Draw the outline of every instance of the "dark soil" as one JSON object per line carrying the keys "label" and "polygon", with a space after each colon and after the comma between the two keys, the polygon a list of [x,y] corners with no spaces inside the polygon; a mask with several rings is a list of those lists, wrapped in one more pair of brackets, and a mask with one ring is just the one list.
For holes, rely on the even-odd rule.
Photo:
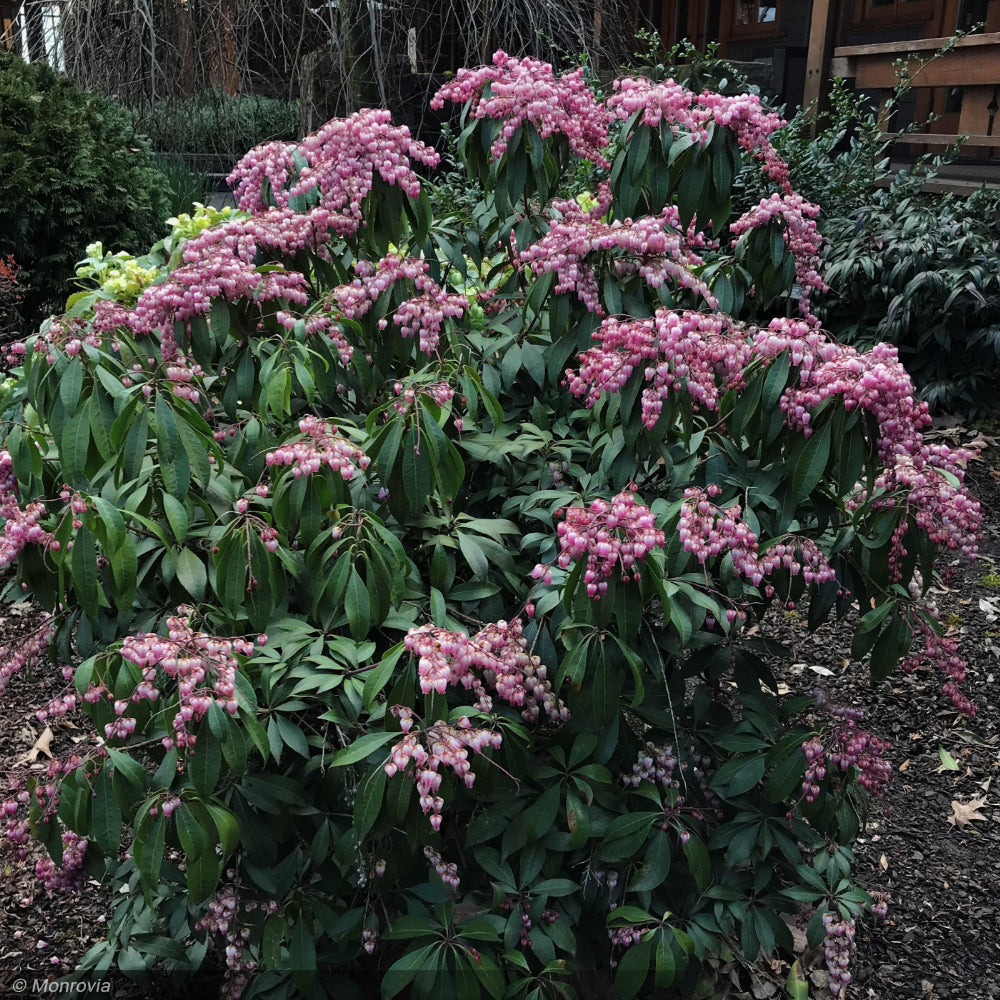
{"label": "dark soil", "polygon": [[[978,562],[956,565],[951,583],[936,594],[941,612],[970,666],[965,690],[980,709],[974,721],[960,716],[940,693],[941,677],[930,673],[897,674],[881,685],[871,685],[866,673],[850,662],[848,627],[828,624],[811,636],[797,615],[786,615],[780,625],[781,637],[794,651],[784,678],[791,690],[824,689],[834,701],[866,707],[866,728],[892,742],[891,757],[897,773],[882,814],[875,815],[856,846],[858,877],[869,889],[891,893],[888,919],[859,923],[858,948],[849,1000],[993,1000],[1000,997],[1000,670],[1000,449],[992,448],[968,470],[972,489],[981,501],[986,523]],[[0,856],[0,997],[23,995],[18,980],[51,979],[68,973],[92,944],[100,939],[115,900],[94,881],[71,897],[49,894],[34,877],[34,863],[45,853],[35,845],[25,864]],[[44,730],[33,711],[59,691],[59,673],[50,669],[17,674],[0,699],[5,719],[0,731],[0,779],[32,763],[25,760]],[[28,604],[0,608],[0,643],[14,647],[38,627],[40,617]],[[69,752],[81,735],[69,721],[52,722],[52,753]],[[947,822],[956,801],[960,806],[978,798],[985,800],[976,818],[960,825]],[[121,980],[105,995],[127,1000],[150,994]],[[762,996],[780,996],[771,983],[766,983]],[[48,757],[39,750],[34,766],[44,768]]]}

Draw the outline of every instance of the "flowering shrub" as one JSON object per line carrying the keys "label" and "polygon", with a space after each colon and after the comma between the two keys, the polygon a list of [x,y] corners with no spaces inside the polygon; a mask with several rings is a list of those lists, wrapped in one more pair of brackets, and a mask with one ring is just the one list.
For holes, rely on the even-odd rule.
{"label": "flowering shrub", "polygon": [[[818,281],[812,207],[793,194],[769,138],[779,120],[749,97],[721,98],[625,79],[604,106],[573,75],[498,54],[491,67],[459,75],[438,97],[464,102],[460,146],[471,181],[484,184],[473,227],[435,216],[417,169],[436,158],[381,112],[361,112],[302,141],[251,150],[233,173],[240,210],[177,220],[169,237],[131,267],[93,256],[94,288],[15,352],[23,367],[0,461],[4,562],[17,565],[16,585],[53,611],[39,640],[8,654],[0,678],[48,654],[72,683],[42,716],[86,713],[92,737],[42,775],[16,776],[1,809],[15,858],[32,832],[53,855],[39,873],[53,891],[75,884],[81,869],[123,887],[123,902],[85,968],[189,970],[213,955],[229,996],[357,996],[376,978],[387,997],[564,996],[609,974],[619,996],[635,997],[647,982],[692,993],[727,948],[749,960],[791,951],[796,920],[825,948],[834,988],[847,984],[850,934],[862,910],[885,908],[849,880],[860,796],[884,791],[887,747],[864,731],[861,713],[778,692],[771,665],[783,650],[763,632],[768,607],[803,608],[810,628],[859,608],[852,655],[881,679],[904,657],[907,669],[941,668],[951,700],[965,712],[961,658],[924,599],[941,550],[974,553],[979,509],[961,485],[965,453],[922,444],[927,415],[890,347],[863,354],[827,340],[807,304]],[[779,190],[732,223],[732,183],[745,157]],[[607,167],[589,198],[554,197],[580,157]],[[607,144],[607,123],[624,115],[622,143]]]}

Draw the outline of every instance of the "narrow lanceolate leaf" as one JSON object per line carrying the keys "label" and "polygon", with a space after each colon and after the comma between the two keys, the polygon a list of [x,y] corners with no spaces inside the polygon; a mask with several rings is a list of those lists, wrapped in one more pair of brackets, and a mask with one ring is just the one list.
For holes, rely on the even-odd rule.
{"label": "narrow lanceolate leaf", "polygon": [[113,791],[111,781],[106,772],[102,772],[94,781],[93,786],[91,837],[97,843],[105,857],[116,858],[118,851],[122,827],[122,818],[121,811]]}
{"label": "narrow lanceolate leaf", "polygon": [[363,639],[368,633],[371,622],[370,611],[370,600],[367,587],[356,569],[352,568],[344,596],[344,606],[347,616],[352,636],[356,639]]}
{"label": "narrow lanceolate leaf", "polygon": [[359,838],[365,837],[376,821],[381,811],[387,778],[386,772],[382,766],[376,766],[365,778],[357,788],[354,810],[354,824]]}
{"label": "narrow lanceolate leaf", "polygon": [[289,960],[292,970],[293,979],[297,988],[306,996],[310,993],[316,974],[316,953],[311,921],[307,921],[304,916],[300,916],[292,932],[289,951]]}
{"label": "narrow lanceolate leaf", "polygon": [[148,409],[142,405],[138,405],[132,422],[125,435],[120,468],[123,482],[130,482],[139,476],[146,453],[148,442]]}
{"label": "narrow lanceolate leaf", "polygon": [[795,449],[789,457],[789,485],[794,502],[799,503],[807,497],[821,480],[829,458],[831,443],[831,426],[827,422],[820,431],[816,432],[807,440],[802,448]]}
{"label": "narrow lanceolate leaf", "polygon": [[70,363],[60,378],[59,385],[60,397],[68,417],[76,412],[82,391],[84,378],[84,371],[83,360],[79,357],[75,357]]}
{"label": "narrow lanceolate leaf", "polygon": [[157,394],[155,407],[157,455],[159,462],[159,469],[165,490],[179,500],[183,500],[190,486],[190,463],[179,434],[176,416],[171,405],[163,394]]}
{"label": "narrow lanceolate leaf", "polygon": [[421,440],[416,428],[412,428],[407,436],[403,449],[402,470],[404,491],[413,511],[422,508],[430,491],[430,464],[426,455],[421,450],[420,444]]}
{"label": "narrow lanceolate leaf", "polygon": [[74,592],[84,612],[91,618],[97,618],[101,593],[98,580],[97,555],[94,537],[89,529],[82,527],[78,531],[74,541],[71,562]]}
{"label": "narrow lanceolate leaf", "polygon": [[150,817],[146,823],[141,824],[134,841],[132,853],[139,872],[142,885],[147,898],[152,898],[158,884],[164,854],[166,821],[161,813],[154,817]]}
{"label": "narrow lanceolate leaf", "polygon": [[335,754],[330,762],[332,766],[344,766],[361,761],[375,750],[383,746],[392,740],[399,738],[399,734],[394,732],[365,734],[348,746],[343,748]]}
{"label": "narrow lanceolate leaf", "polygon": [[201,558],[189,548],[184,548],[177,554],[176,571],[177,580],[185,590],[194,600],[199,602],[204,599],[207,583],[207,569]]}
{"label": "narrow lanceolate leaf", "polygon": [[66,420],[60,444],[60,456],[64,476],[71,486],[84,486],[86,462],[91,438],[89,407],[86,402],[75,415]]}

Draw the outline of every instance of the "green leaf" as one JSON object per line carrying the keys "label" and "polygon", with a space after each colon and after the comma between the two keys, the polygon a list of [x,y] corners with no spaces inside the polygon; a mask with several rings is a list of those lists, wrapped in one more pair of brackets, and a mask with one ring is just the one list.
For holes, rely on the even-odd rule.
{"label": "green leaf", "polygon": [[97,528],[105,555],[110,556],[120,549],[126,538],[126,528],[125,523],[118,508],[100,497],[94,497],[93,500],[99,520]]}
{"label": "green leaf", "polygon": [[99,612],[100,598],[103,594],[98,581],[97,556],[95,540],[92,532],[85,526],[78,530],[74,540],[71,561],[74,591],[82,609],[92,619],[97,619]]}
{"label": "green leaf", "polygon": [[395,996],[411,983],[419,972],[428,968],[430,959],[436,946],[436,942],[405,953],[384,973],[381,983],[381,996],[387,1000]]}
{"label": "green leaf", "polygon": [[357,569],[352,567],[344,596],[344,608],[347,615],[351,634],[357,640],[363,639],[368,634],[371,624],[371,608],[368,590]]}
{"label": "green leaf", "polygon": [[765,785],[766,794],[774,802],[783,802],[801,782],[806,764],[805,756],[800,747],[796,746],[791,753],[780,760],[774,768]]}
{"label": "green leaf", "polygon": [[697,834],[692,833],[689,839],[683,846],[683,850],[693,877],[699,890],[705,890],[711,878],[711,865],[708,851],[704,843]]}
{"label": "green leaf", "polygon": [[379,765],[368,773],[357,789],[353,816],[358,838],[364,838],[377,820],[381,809],[387,780],[387,776],[383,767]]}
{"label": "green leaf", "polygon": [[108,775],[104,770],[93,782],[91,837],[98,845],[106,858],[117,859],[122,828],[122,814]]}
{"label": "green leaf", "polygon": [[791,965],[786,982],[786,990],[789,1000],[809,1000],[810,989],[809,988],[809,982],[804,975],[798,959],[796,959]]}
{"label": "green leaf", "polygon": [[148,817],[148,810],[137,830],[136,836],[133,842],[132,853],[147,898],[152,898],[160,881],[160,870],[162,865],[165,845],[166,820],[161,813],[154,817]]}
{"label": "green leaf", "polygon": [[352,743],[338,751],[330,761],[330,765],[336,767],[344,766],[355,763],[366,758],[373,752],[394,739],[399,740],[399,733],[395,732],[368,733],[360,737]]}
{"label": "green leaf", "polygon": [[489,562],[479,542],[468,533],[460,532],[457,535],[459,546],[463,556],[477,579],[482,580],[486,579],[489,573]]}
{"label": "green leaf", "polygon": [[292,931],[289,950],[289,962],[294,983],[302,995],[310,995],[317,973],[315,942],[311,926],[311,921],[307,921],[304,915],[300,915]]}
{"label": "green leaf", "polygon": [[60,443],[59,456],[62,462],[62,469],[64,477],[71,486],[81,487],[86,483],[85,469],[91,436],[91,432],[88,400],[75,415],[69,418],[64,425]]}
{"label": "green leaf", "polygon": [[671,858],[670,844],[666,833],[662,830],[655,833],[646,853],[643,866],[636,871],[633,882],[629,886],[630,891],[648,891],[658,888],[665,880],[669,871]]}
{"label": "green leaf", "polygon": [[379,663],[366,674],[362,697],[365,709],[371,712],[375,699],[390,680],[399,661],[405,651],[403,643],[398,643],[384,655]]}
{"label": "green leaf", "polygon": [[189,521],[187,511],[183,503],[168,493],[163,493],[161,497],[164,513],[176,541],[179,545],[183,545],[187,537]]}
{"label": "green leaf", "polygon": [[59,383],[59,394],[67,416],[73,416],[76,412],[83,386],[84,376],[84,367],[82,357],[76,356],[70,363],[61,375]]}
{"label": "green leaf", "polygon": [[941,769],[953,771],[959,770],[959,764],[943,747],[939,747],[939,757],[941,761]]}
{"label": "green leaf", "polygon": [[131,482],[138,478],[146,452],[148,441],[148,411],[146,407],[140,404],[129,426],[122,450],[122,461],[120,467],[123,482]]}
{"label": "green leaf", "polygon": [[226,808],[206,801],[204,804],[218,832],[224,860],[234,853],[239,845],[240,825],[238,818]]}
{"label": "green leaf", "polygon": [[156,422],[156,442],[160,473],[165,490],[179,500],[183,500],[190,487],[190,463],[179,434],[177,422],[173,407],[163,393],[157,393],[154,410]]}
{"label": "green leaf", "polygon": [[548,833],[554,823],[559,811],[561,796],[561,789],[559,785],[554,785],[545,791],[524,813],[527,831],[531,839],[539,839]]}
{"label": "green leaf", "polygon": [[420,448],[421,439],[416,427],[410,429],[403,448],[402,470],[404,493],[412,509],[416,511],[422,508],[430,492],[430,464],[426,455]]}
{"label": "green leaf", "polygon": [[875,642],[871,652],[870,671],[873,680],[880,681],[885,679],[908,649],[911,639],[911,633],[904,616],[897,612],[889,621],[886,627]]}
{"label": "green leaf", "polygon": [[262,955],[265,967],[273,971],[277,969],[281,960],[281,946],[288,934],[288,928],[287,921],[279,914],[273,914],[267,918],[264,927],[262,941]]}
{"label": "green leaf", "polygon": [[146,772],[139,763],[125,753],[112,747],[107,747],[110,764],[128,783],[141,790],[145,790],[147,785]]}
{"label": "green leaf", "polygon": [[644,984],[649,974],[653,939],[650,935],[626,949],[620,958],[615,978],[615,987],[617,991],[624,1000],[632,1000],[637,995]]}
{"label": "green leaf", "polygon": [[184,589],[194,600],[199,602],[204,599],[207,585],[207,570],[203,561],[193,550],[185,547],[178,553],[176,563],[176,575],[178,581]]}
{"label": "green leaf", "polygon": [[217,343],[221,343],[229,336],[230,328],[230,308],[225,299],[220,297],[212,301],[210,312],[210,321],[212,333],[216,339]]}
{"label": "green leaf", "polygon": [[188,773],[194,786],[203,797],[207,798],[215,793],[221,771],[221,747],[208,730],[208,726],[204,724],[199,734],[195,750],[190,757],[188,765]]}
{"label": "green leaf", "polygon": [[807,498],[822,478],[829,458],[831,443],[831,423],[827,422],[820,431],[813,433],[800,448],[793,448],[788,456],[789,478],[789,485],[792,497],[796,504]]}

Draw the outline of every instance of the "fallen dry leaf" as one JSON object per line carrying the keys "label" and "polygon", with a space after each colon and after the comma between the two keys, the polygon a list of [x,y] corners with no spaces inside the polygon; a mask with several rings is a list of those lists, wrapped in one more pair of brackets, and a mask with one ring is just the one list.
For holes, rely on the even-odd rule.
{"label": "fallen dry leaf", "polygon": [[53,757],[50,747],[54,735],[50,727],[46,726],[45,728],[35,741],[32,747],[24,756],[19,759],[18,763],[35,762],[41,752],[51,759]]}
{"label": "fallen dry leaf", "polygon": [[889,862],[886,855],[882,854],[880,858],[880,866],[883,870],[887,870],[889,866]]}
{"label": "fallen dry leaf", "polygon": [[905,772],[909,768],[911,760],[907,759],[899,766],[898,770],[901,772]]}
{"label": "fallen dry leaf", "polygon": [[986,821],[987,817],[978,811],[986,805],[986,797],[975,797],[965,804],[955,799],[951,802],[952,814],[947,817],[947,821],[954,826],[964,827],[973,821]]}

